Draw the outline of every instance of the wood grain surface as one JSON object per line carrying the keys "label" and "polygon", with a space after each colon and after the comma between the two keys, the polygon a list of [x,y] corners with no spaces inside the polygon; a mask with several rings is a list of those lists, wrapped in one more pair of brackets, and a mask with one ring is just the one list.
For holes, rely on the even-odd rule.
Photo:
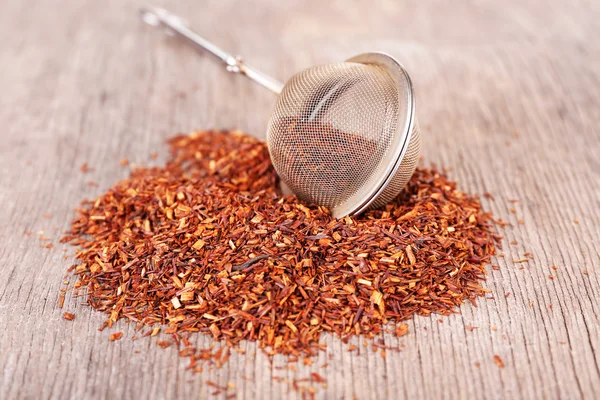
{"label": "wood grain surface", "polygon": [[[73,209],[83,197],[95,197],[129,172],[118,163],[124,157],[135,163],[161,162],[166,152],[165,139],[175,132],[206,128],[238,128],[263,137],[274,95],[240,76],[229,76],[211,57],[203,56],[137,21],[138,2],[118,0],[3,0],[0,4],[0,328],[0,398],[75,398],[138,399],[211,398],[214,391],[205,381],[236,385],[230,392],[242,399],[301,398],[272,377],[303,378],[316,371],[327,378],[327,387],[317,390],[319,399],[455,398],[600,399],[600,21],[600,4],[597,0],[411,1],[171,1],[167,8],[186,17],[199,32],[281,80],[310,65],[345,59],[364,51],[383,50],[397,57],[411,73],[416,87],[418,114],[422,128],[424,162],[445,167],[465,192],[494,195],[495,200],[483,198],[484,207],[513,225],[504,229],[504,256],[495,258],[486,286],[492,291],[474,307],[467,303],[451,318],[418,317],[409,322],[410,334],[400,338],[384,333],[383,339],[388,346],[405,346],[401,352],[388,352],[386,359],[364,347],[359,356],[343,350],[348,347],[329,335],[322,338],[328,347],[312,366],[298,365],[298,372],[278,368],[286,364],[277,356],[272,363],[251,343],[245,343],[246,356],[235,355],[224,368],[192,375],[174,348],[160,349],[152,339],[131,340],[135,326],[120,322],[114,330],[98,331],[104,316],[69,296],[62,310],[58,308],[58,293],[70,264],[58,239],[74,214]],[[41,248],[38,232],[52,239],[54,249]],[[126,334],[120,342],[108,343],[109,334],[120,330]],[[528,251],[535,257],[527,263],[513,263]],[[197,336],[198,345],[210,346],[211,338]],[[65,310],[77,314],[73,322],[62,319]],[[506,366],[500,369],[492,358],[499,355]],[[79,167],[86,161],[92,170],[84,174]],[[156,151],[160,158],[153,162],[148,155]]]}

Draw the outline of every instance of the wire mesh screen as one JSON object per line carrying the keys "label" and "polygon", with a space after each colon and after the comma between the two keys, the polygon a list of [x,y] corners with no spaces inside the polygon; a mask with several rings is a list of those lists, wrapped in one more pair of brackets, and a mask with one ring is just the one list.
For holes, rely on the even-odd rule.
{"label": "wire mesh screen", "polygon": [[267,130],[267,139],[272,160],[276,170],[281,178],[301,199],[334,208],[358,191],[371,180],[385,154],[389,150],[391,141],[397,129],[399,106],[397,88],[391,76],[381,67],[356,63],[345,62],[309,68],[292,77],[286,84],[278,100]]}

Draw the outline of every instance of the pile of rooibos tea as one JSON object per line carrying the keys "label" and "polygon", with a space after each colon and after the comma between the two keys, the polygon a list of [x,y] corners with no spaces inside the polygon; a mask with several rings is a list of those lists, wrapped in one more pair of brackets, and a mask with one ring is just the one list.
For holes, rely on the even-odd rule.
{"label": "pile of rooibos tea", "polygon": [[[265,143],[239,132],[202,131],[169,139],[171,156],[164,167],[139,168],[94,201],[85,201],[64,240],[78,247],[72,271],[79,277],[76,285],[92,307],[107,314],[107,327],[122,318],[133,321],[155,333],[160,326],[175,338],[186,338],[191,331],[211,335],[229,348],[244,340],[255,341],[270,354],[310,357],[324,346],[318,342],[323,331],[346,339],[354,335],[375,336],[390,322],[400,336],[407,326],[400,323],[415,314],[449,314],[466,299],[472,301],[486,291],[480,284],[498,238],[493,232],[491,215],[482,211],[479,200],[456,189],[456,184],[434,169],[418,168],[404,191],[384,208],[367,212],[358,217],[332,218],[327,209],[281,195]],[[191,349],[186,352],[194,366],[198,360],[210,358],[203,350]]]}

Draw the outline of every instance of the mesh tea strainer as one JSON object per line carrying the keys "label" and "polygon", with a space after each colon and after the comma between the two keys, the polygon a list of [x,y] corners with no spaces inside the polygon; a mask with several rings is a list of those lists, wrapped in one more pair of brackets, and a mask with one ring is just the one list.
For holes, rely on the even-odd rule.
{"label": "mesh tea strainer", "polygon": [[303,200],[328,207],[335,218],[358,214],[368,209],[382,206],[397,196],[413,174],[419,157],[420,147],[420,136],[415,114],[415,104],[411,80],[402,66],[391,56],[381,53],[365,53],[341,62],[312,67],[300,72],[283,84],[251,67],[241,59],[223,51],[191,30],[182,19],[159,8],[149,7],[141,10],[142,19],[150,25],[163,27],[169,35],[181,37],[194,46],[211,53],[225,63],[228,71],[244,75],[279,95],[267,129],[267,144],[273,165],[282,182]]}

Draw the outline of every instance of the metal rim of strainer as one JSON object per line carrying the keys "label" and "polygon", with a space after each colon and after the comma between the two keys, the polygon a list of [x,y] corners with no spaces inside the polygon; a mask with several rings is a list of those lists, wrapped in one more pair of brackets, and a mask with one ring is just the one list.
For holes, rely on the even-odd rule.
{"label": "metal rim of strainer", "polygon": [[378,164],[376,169],[366,185],[365,184],[355,193],[331,210],[333,216],[357,215],[365,211],[384,191],[398,170],[409,146],[416,120],[414,93],[412,82],[407,72],[395,58],[383,52],[372,52],[358,55],[345,61],[369,65],[376,65],[385,69],[390,75],[396,85],[398,92],[398,104],[402,106],[401,96],[406,96],[406,108],[398,112],[399,119],[406,115],[404,123],[398,121],[396,132],[393,136],[388,150]]}

